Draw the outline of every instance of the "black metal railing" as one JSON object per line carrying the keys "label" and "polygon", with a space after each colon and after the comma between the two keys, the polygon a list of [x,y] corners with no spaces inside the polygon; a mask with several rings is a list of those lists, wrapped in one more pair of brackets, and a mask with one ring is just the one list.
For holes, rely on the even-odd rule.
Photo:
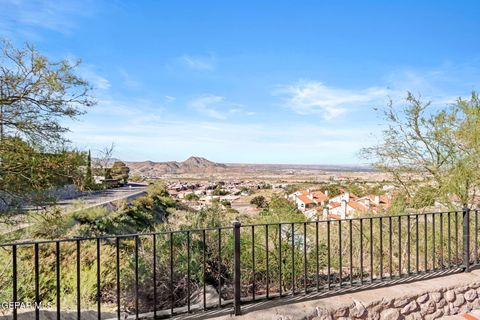
{"label": "black metal railing", "polygon": [[478,240],[478,211],[466,209],[459,211],[388,216],[375,216],[348,219],[242,225],[236,221],[231,226],[199,229],[123,235],[0,244],[0,298],[5,312],[16,320],[19,312],[29,311],[39,320],[42,307],[60,319],[63,313],[75,313],[80,320],[83,312],[95,310],[99,319],[110,318],[120,319],[127,315],[148,316],[157,318],[215,308],[231,308],[233,314],[241,314],[241,306],[264,300],[300,294],[321,293],[335,294],[337,290],[362,288],[374,284],[387,284],[392,281],[405,280],[445,270],[453,272],[467,271],[479,261]]}

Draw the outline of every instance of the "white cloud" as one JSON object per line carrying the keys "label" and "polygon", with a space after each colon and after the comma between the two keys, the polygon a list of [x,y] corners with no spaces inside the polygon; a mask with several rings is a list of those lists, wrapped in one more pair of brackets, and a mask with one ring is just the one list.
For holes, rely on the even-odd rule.
{"label": "white cloud", "polygon": [[164,98],[166,102],[167,103],[168,103],[172,102],[176,100],[177,99],[173,96],[166,95]]}
{"label": "white cloud", "polygon": [[225,97],[221,96],[213,95],[204,95],[190,101],[190,106],[197,111],[208,116],[212,118],[223,120],[227,119],[230,115],[252,115],[256,113],[246,111],[242,104],[235,103],[228,101]]}
{"label": "white cloud", "polygon": [[137,80],[132,77],[126,70],[122,68],[118,68],[118,70],[123,80],[123,84],[127,87],[132,88],[137,88],[141,86],[141,83]]}
{"label": "white cloud", "polygon": [[103,77],[100,73],[96,71],[94,66],[86,64],[83,64],[79,66],[78,71],[79,73],[82,77],[93,85],[94,89],[104,90],[108,90],[111,86],[110,81]]}
{"label": "white cloud", "polygon": [[[75,123],[72,127],[71,138],[80,146],[99,148],[112,142],[116,145],[119,157],[126,160],[181,160],[193,154],[199,154],[215,161],[230,162],[308,163],[352,163],[359,148],[365,144],[369,144],[369,134],[370,130],[369,126],[350,128],[337,128],[333,126],[321,126],[293,123],[288,125],[289,130],[285,130],[285,124],[277,123],[242,123],[189,121],[187,126],[183,120],[173,121],[160,120],[156,122],[145,123],[141,125],[131,125],[128,121],[117,122],[101,125],[90,122],[83,124]],[[335,152],[325,152],[325,150],[335,150]]]}
{"label": "white cloud", "polygon": [[192,107],[199,112],[207,115],[213,118],[225,120],[228,117],[223,113],[216,109],[215,106],[219,106],[219,104],[225,101],[225,97],[210,95],[197,98],[190,103],[191,107]]}
{"label": "white cloud", "polygon": [[323,83],[318,81],[307,81],[303,80],[294,84],[281,86],[274,91],[274,95],[282,96],[285,99],[284,104],[298,114],[304,115],[313,114],[320,114],[327,120],[332,119],[346,112],[353,106],[364,105],[382,98],[386,98],[389,92],[388,90],[377,87],[373,87],[361,90],[352,90],[327,86]]}
{"label": "white cloud", "polygon": [[1,33],[10,34],[25,33],[25,28],[33,31],[37,28],[48,29],[63,33],[69,33],[75,25],[73,17],[76,16],[91,14],[93,1],[45,0],[41,1],[35,0],[0,0],[0,20],[4,20],[0,27]]}
{"label": "white cloud", "polygon": [[216,65],[216,61],[215,57],[211,54],[206,56],[198,56],[183,54],[185,55],[183,55],[176,60],[178,60],[180,64],[191,69],[201,71],[210,71],[214,69]]}

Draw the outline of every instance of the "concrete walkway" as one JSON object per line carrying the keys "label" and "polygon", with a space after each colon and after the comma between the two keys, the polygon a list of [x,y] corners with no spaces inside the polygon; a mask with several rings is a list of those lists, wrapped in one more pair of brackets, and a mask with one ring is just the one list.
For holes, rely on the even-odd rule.
{"label": "concrete walkway", "polygon": [[[322,319],[317,310],[322,309],[338,310],[359,302],[365,306],[373,305],[375,301],[385,299],[406,299],[412,296],[419,295],[444,289],[459,286],[466,286],[480,281],[480,270],[478,269],[468,273],[441,274],[441,272],[437,273],[436,277],[425,279],[426,275],[413,282],[403,283],[395,283],[389,286],[379,287],[374,286],[370,289],[354,292],[337,292],[329,296],[312,294],[307,296],[300,294],[297,296],[261,302],[249,305],[242,306],[243,315],[235,317],[231,314],[231,309],[212,311],[201,314],[180,316],[179,319],[251,320],[296,320],[313,319],[318,320]],[[445,317],[440,319],[468,319],[472,320],[476,319],[480,320],[480,313],[475,310],[468,315],[460,314],[456,316]]]}

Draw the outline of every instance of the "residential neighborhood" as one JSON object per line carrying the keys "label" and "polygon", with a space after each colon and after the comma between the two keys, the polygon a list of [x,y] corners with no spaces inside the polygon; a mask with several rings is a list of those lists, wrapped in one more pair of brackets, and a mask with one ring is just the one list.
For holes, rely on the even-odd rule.
{"label": "residential neighborhood", "polygon": [[360,197],[346,190],[342,189],[340,194],[329,198],[329,193],[326,189],[325,191],[307,189],[296,191],[288,196],[288,199],[294,202],[299,210],[303,212],[308,219],[344,219],[368,213],[379,213],[385,210],[391,205],[391,194],[379,195],[368,195]]}

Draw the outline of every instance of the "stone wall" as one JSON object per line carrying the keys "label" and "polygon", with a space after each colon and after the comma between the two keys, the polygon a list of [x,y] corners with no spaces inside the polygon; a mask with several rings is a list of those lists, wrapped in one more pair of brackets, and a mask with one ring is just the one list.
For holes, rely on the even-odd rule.
{"label": "stone wall", "polygon": [[[332,292],[327,296],[324,292],[312,293],[306,296],[299,295],[282,298],[248,306],[242,306],[243,315],[235,318],[235,320],[332,320],[362,319],[377,320],[436,319],[452,315],[461,314],[476,309],[480,309],[480,268],[476,268],[469,272],[462,272],[458,269],[449,271],[445,270],[436,272],[432,277],[424,275],[412,276],[407,283],[396,280],[387,286],[365,284],[364,290],[351,291],[347,288],[337,292]],[[230,316],[217,316],[210,316],[210,319],[225,320],[233,320]]]}
{"label": "stone wall", "polygon": [[317,317],[314,317],[315,320],[326,319],[370,319],[374,320],[419,319],[437,319],[443,316],[452,315],[468,312],[474,309],[480,308],[480,282],[476,282],[465,286],[457,287],[453,286],[419,294],[413,295],[407,295],[393,298],[385,297],[380,300],[376,300],[366,303],[356,300],[349,306],[345,306],[334,309],[317,307]]}

